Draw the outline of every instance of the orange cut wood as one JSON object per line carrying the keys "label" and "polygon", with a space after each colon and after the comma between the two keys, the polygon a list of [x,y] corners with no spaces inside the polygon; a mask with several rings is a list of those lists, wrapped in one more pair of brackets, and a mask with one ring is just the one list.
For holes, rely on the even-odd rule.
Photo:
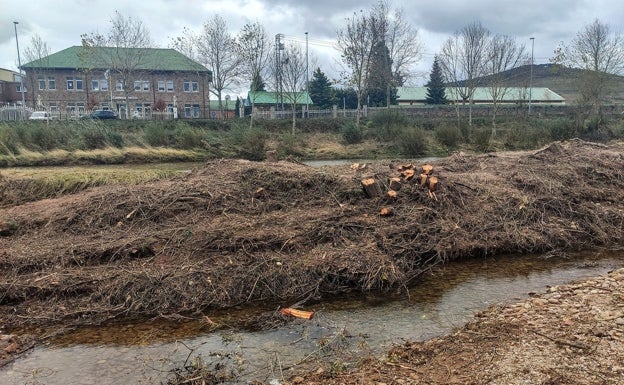
{"label": "orange cut wood", "polygon": [[429,164],[424,164],[422,167],[423,173],[427,175],[429,175],[431,174],[433,170],[433,166]]}
{"label": "orange cut wood", "polygon": [[380,215],[383,216],[392,216],[394,213],[394,209],[391,207],[382,207],[380,211]]}
{"label": "orange cut wood", "polygon": [[401,176],[407,181],[411,180],[413,177],[415,173],[413,169],[406,169],[401,172]]}
{"label": "orange cut wood", "polygon": [[396,191],[391,189],[389,190],[388,190],[386,194],[386,198],[391,201],[396,201],[398,197],[398,195]]}
{"label": "orange cut wood", "polygon": [[283,308],[279,310],[282,315],[287,315],[299,318],[311,320],[314,316],[314,312],[306,311],[290,308]]}
{"label": "orange cut wood", "polygon": [[389,179],[389,187],[391,190],[398,191],[402,188],[401,179],[396,177],[393,177]]}
{"label": "orange cut wood", "polygon": [[429,190],[430,192],[434,192],[436,189],[437,184],[438,182],[438,178],[434,176],[430,176],[429,179]]}

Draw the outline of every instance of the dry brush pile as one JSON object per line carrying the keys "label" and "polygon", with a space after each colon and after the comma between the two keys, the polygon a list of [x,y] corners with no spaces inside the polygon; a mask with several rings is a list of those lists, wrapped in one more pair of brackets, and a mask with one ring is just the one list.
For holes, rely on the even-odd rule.
{"label": "dry brush pile", "polygon": [[[432,164],[438,181],[434,197],[416,181],[404,183],[396,197],[367,198],[360,185],[362,178],[373,178],[385,187],[398,172],[397,166],[382,162],[355,169],[346,166],[317,169],[290,162],[262,163],[232,160],[212,161],[187,176],[135,186],[113,185],[96,187],[80,193],[0,209],[0,323],[10,327],[53,324],[78,325],[116,319],[187,316],[199,317],[207,310],[257,302],[288,305],[296,301],[310,301],[354,291],[393,291],[404,288],[433,265],[455,259],[487,254],[579,249],[596,245],[612,246],[622,241],[624,217],[624,160],[619,147],[575,141],[554,144],[537,152],[477,156],[458,154]],[[393,216],[380,216],[380,208],[392,206]],[[5,193],[13,187],[7,178],[0,181]]]}

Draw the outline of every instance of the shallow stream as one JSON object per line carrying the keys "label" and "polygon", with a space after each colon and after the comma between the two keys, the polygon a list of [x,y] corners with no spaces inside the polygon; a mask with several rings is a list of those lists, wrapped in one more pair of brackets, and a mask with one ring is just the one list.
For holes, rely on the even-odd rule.
{"label": "shallow stream", "polygon": [[525,299],[531,292],[543,292],[550,286],[599,275],[624,266],[624,252],[595,252],[562,257],[535,256],[486,258],[449,264],[427,275],[418,284],[394,298],[371,296],[343,299],[307,306],[306,310],[316,311],[313,320],[297,320],[271,330],[253,331],[225,327],[210,332],[210,321],[221,325],[236,324],[242,319],[271,317],[275,309],[240,309],[222,313],[206,314],[210,318],[202,322],[162,322],[82,329],[38,347],[12,364],[0,370],[0,384],[37,384],[56,385],[79,384],[157,384],[165,382],[170,370],[183,365],[186,360],[199,354],[212,365],[223,365],[238,376],[237,384],[254,378],[264,383],[290,377],[289,367],[298,364],[313,371],[320,361],[329,361],[337,368],[350,365],[365,355],[382,356],[391,345],[407,340],[423,340],[448,333],[469,321],[475,313],[491,305]]}

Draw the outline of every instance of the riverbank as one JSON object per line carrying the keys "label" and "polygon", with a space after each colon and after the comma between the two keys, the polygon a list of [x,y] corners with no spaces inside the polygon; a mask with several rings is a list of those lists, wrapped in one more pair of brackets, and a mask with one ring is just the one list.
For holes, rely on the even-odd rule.
{"label": "riverbank", "polygon": [[[331,297],[356,292],[394,293],[403,290],[434,266],[459,259],[498,254],[560,252],[596,247],[617,247],[624,237],[624,162],[621,143],[605,145],[575,140],[555,143],[538,151],[473,155],[458,153],[431,163],[438,184],[426,187],[420,184],[421,164],[416,164],[416,178],[403,173],[409,161],[313,168],[294,162],[254,162],[235,160],[213,160],[185,175],[137,184],[113,183],[50,199],[24,199],[22,203],[0,209],[0,322],[4,333],[20,334],[41,328],[67,328],[149,318],[202,318],[206,311],[264,303],[288,306],[298,302],[302,306]],[[371,179],[380,185],[381,196],[368,197],[362,189],[362,179]],[[0,179],[3,194],[19,195],[21,191],[15,179]],[[392,178],[400,178],[396,197],[385,195]],[[382,207],[391,209],[392,215],[380,215]]]}
{"label": "riverbank", "polygon": [[385,360],[370,360],[356,369],[337,373],[322,367],[314,373],[302,373],[291,377],[284,384],[345,384],[399,384],[403,385],[416,384],[490,384],[494,385],[549,384],[583,385],[596,384],[614,385],[621,384],[624,376],[624,269],[619,269],[606,275],[568,285],[554,286],[544,293],[536,293],[531,299],[505,306],[496,306],[476,315],[475,320],[450,335],[421,342],[410,342],[393,348]]}

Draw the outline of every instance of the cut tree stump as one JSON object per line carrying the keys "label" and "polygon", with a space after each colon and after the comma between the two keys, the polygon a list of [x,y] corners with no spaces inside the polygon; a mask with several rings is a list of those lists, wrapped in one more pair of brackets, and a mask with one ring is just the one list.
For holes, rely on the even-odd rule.
{"label": "cut tree stump", "polygon": [[380,184],[376,179],[372,178],[366,178],[361,181],[362,187],[367,197],[372,198],[380,196],[384,193],[383,192]]}
{"label": "cut tree stump", "polygon": [[392,216],[394,213],[394,209],[391,207],[382,207],[380,211],[380,215],[385,217],[390,216]]}
{"label": "cut tree stump", "polygon": [[402,188],[401,179],[397,177],[394,177],[389,179],[389,187],[391,190],[398,191]]}
{"label": "cut tree stump", "polygon": [[386,195],[386,199],[390,201],[396,201],[398,197],[398,195],[397,191],[391,189],[387,191]]}
{"label": "cut tree stump", "polygon": [[429,164],[424,164],[422,167],[423,173],[427,175],[429,175],[431,174],[433,170],[433,166]]}
{"label": "cut tree stump", "polygon": [[407,181],[411,180],[414,176],[415,172],[413,169],[406,169],[401,172],[401,176]]}

